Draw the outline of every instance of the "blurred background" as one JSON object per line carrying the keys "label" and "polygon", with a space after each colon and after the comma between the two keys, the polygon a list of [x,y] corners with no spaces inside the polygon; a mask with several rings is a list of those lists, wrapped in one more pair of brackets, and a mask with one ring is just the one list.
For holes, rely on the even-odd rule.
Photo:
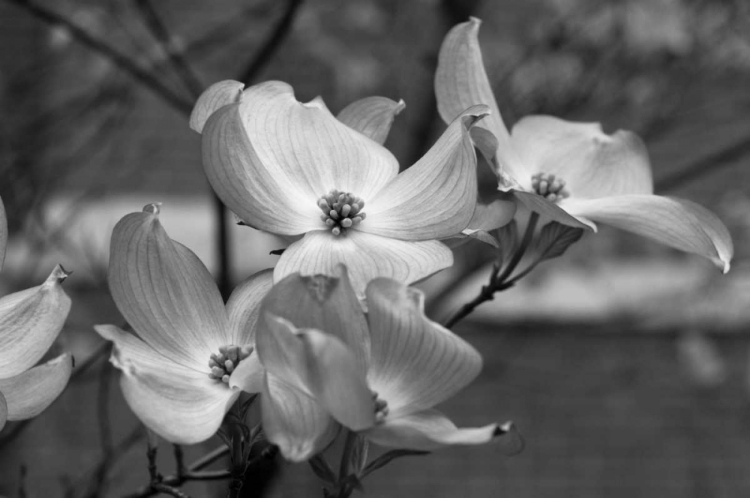
{"label": "blurred background", "polygon": [[[72,313],[55,349],[73,351],[79,365],[69,388],[51,408],[32,422],[9,424],[0,435],[0,496],[124,496],[147,484],[144,432],[123,401],[105,347],[91,325],[123,322],[107,292],[106,271],[110,231],[118,219],[150,202],[162,201],[162,222],[172,237],[193,249],[209,267],[224,290],[276,260],[269,252],[286,243],[235,223],[216,203],[201,169],[199,136],[186,126],[193,100],[210,83],[229,78],[251,83],[275,78],[292,84],[301,102],[321,95],[334,113],[355,99],[376,94],[407,102],[386,143],[404,168],[417,160],[445,128],[436,111],[433,82],[438,49],[449,28],[473,15],[483,19],[479,40],[501,111],[508,126],[527,114],[550,114],[576,121],[602,121],[605,130],[630,129],[643,136],[651,156],[657,193],[689,198],[713,210],[731,229],[737,250],[731,273],[722,277],[711,263],[608,228],[585,236],[561,258],[545,264],[516,286],[485,304],[455,329],[483,353],[486,367],[478,380],[443,407],[460,426],[513,419],[527,439],[526,452],[509,460],[493,447],[449,449],[429,456],[400,459],[364,480],[367,496],[562,497],[750,497],[750,377],[747,370],[750,285],[747,243],[750,225],[750,5],[744,0],[410,0],[259,0],[206,2],[163,0],[46,1],[0,0],[0,193],[7,211],[11,236],[0,288],[2,294],[39,284],[57,262],[75,272],[64,284],[73,301]],[[456,250],[456,268],[423,284],[431,296],[430,316],[442,320],[475,295],[488,276],[493,251],[470,242]],[[266,497],[319,496],[320,485],[308,466],[280,463],[263,471]],[[191,484],[184,489],[193,496],[222,496],[222,486]],[[480,168],[483,193],[497,188],[491,172]],[[221,443],[214,440],[185,450],[194,457]],[[164,446],[160,470],[173,473],[169,447]]]}

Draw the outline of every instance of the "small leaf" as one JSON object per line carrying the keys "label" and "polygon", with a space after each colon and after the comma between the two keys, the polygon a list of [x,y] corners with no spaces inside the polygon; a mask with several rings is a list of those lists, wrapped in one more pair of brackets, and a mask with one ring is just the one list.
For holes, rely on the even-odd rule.
{"label": "small leaf", "polygon": [[525,440],[513,422],[509,421],[497,427],[495,436],[499,438],[498,441],[502,452],[507,456],[513,456],[522,452],[525,447]]}
{"label": "small leaf", "polygon": [[308,461],[314,473],[322,480],[330,484],[334,485],[337,479],[333,471],[330,466],[324,458],[320,455],[316,455]]}
{"label": "small leaf", "polygon": [[398,449],[396,450],[392,450],[385,453],[368,464],[362,472],[361,477],[362,478],[383,467],[395,459],[401,457],[423,455],[429,454],[429,452],[403,449]]}
{"label": "small leaf", "polygon": [[572,227],[555,222],[550,222],[543,227],[537,240],[536,247],[538,254],[539,261],[556,258],[564,254],[568,247],[579,240],[583,234],[583,229]]}
{"label": "small leaf", "polygon": [[500,228],[495,231],[497,240],[499,244],[499,250],[500,254],[498,259],[502,263],[507,263],[511,258],[517,249],[518,243],[518,227],[515,219],[509,223]]}
{"label": "small leaf", "polygon": [[354,475],[360,475],[367,462],[369,446],[369,442],[361,435],[357,435],[356,440],[352,448],[350,455],[349,469],[351,469]]}

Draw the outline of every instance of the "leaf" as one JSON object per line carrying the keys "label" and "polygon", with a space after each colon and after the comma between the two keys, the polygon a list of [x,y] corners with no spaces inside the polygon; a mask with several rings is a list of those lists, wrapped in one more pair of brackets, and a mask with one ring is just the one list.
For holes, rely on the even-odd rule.
{"label": "leaf", "polygon": [[314,473],[322,480],[330,484],[335,485],[337,480],[335,475],[333,471],[328,463],[325,458],[320,455],[316,455],[308,461]]}
{"label": "leaf", "polygon": [[367,462],[369,446],[369,442],[361,435],[357,435],[356,440],[352,448],[350,455],[349,467],[352,471],[354,475],[359,476],[364,468]]}
{"label": "leaf", "polygon": [[555,222],[550,222],[543,227],[537,240],[536,246],[539,256],[539,261],[556,258],[564,254],[568,247],[580,239],[583,234],[584,230]]}
{"label": "leaf", "polygon": [[513,255],[517,249],[518,241],[518,227],[515,219],[509,223],[499,228],[495,231],[499,245],[499,261],[502,263],[507,263]]}
{"label": "leaf", "polygon": [[383,467],[395,459],[401,457],[423,455],[429,454],[431,452],[402,449],[398,449],[396,450],[392,450],[385,453],[368,464],[364,469],[360,478],[363,478],[373,472]]}

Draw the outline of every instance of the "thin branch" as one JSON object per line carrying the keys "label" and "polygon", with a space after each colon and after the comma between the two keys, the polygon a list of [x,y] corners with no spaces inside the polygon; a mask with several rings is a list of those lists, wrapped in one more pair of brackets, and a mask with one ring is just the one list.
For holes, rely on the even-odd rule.
{"label": "thin branch", "polygon": [[160,97],[176,110],[185,115],[189,115],[192,109],[192,103],[180,96],[145,69],[141,67],[125,55],[121,53],[111,46],[95,37],[86,30],[77,25],[63,15],[28,0],[5,0],[6,2],[17,5],[39,19],[54,26],[63,26],[79,42],[108,59],[117,67],[121,69]]}
{"label": "thin branch", "polygon": [[258,52],[255,58],[250,61],[246,67],[240,74],[239,80],[248,85],[252,84],[257,75],[270,60],[286,37],[292,26],[297,11],[303,2],[303,0],[288,0],[287,8],[284,14],[268,38]]}

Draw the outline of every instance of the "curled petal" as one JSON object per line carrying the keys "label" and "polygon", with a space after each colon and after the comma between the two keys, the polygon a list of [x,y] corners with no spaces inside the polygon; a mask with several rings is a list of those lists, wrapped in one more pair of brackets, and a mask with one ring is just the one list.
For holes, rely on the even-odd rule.
{"label": "curled petal", "polygon": [[210,379],[208,374],[177,364],[171,356],[164,356],[136,337],[112,325],[99,325],[94,328],[102,337],[113,342],[114,346],[110,360],[115,367],[122,371],[121,387],[126,400],[131,409],[146,426],[168,441],[177,444],[193,444],[206,440],[218,430],[225,414],[239,395],[240,391],[229,387],[221,381]]}
{"label": "curled petal", "polygon": [[261,398],[261,406],[263,429],[269,442],[278,446],[283,456],[289,461],[298,462],[304,461],[321,452],[334,440],[340,428],[339,424],[308,395],[290,386],[274,376],[267,373]]}
{"label": "curled petal", "polygon": [[693,202],[681,199],[651,195],[626,195],[607,198],[577,201],[571,201],[563,206],[572,214],[609,225],[647,237],[680,250],[701,255],[713,261],[724,273],[728,272],[733,254],[733,245],[730,234],[725,226],[712,212]]}
{"label": "curled petal", "polygon": [[302,276],[298,273],[287,276],[276,284],[263,302],[263,311],[284,318],[299,328],[309,328],[321,330],[341,340],[354,355],[362,373],[366,374],[370,351],[370,338],[366,319],[356,294],[349,280],[347,270],[342,264],[334,269],[334,276],[319,275]]}
{"label": "curled petal", "polygon": [[338,120],[380,144],[384,143],[387,137],[394,119],[406,106],[403,100],[396,102],[388,98],[374,96],[361,99],[346,106],[337,116]]}
{"label": "curled petal", "polygon": [[229,387],[236,388],[249,393],[258,393],[262,391],[263,387],[262,385],[265,371],[259,359],[257,352],[253,352],[248,358],[244,359],[236,366],[229,379]]}
{"label": "curled petal", "polygon": [[8,410],[7,403],[4,396],[2,392],[0,392],[0,432],[4,427],[7,420]]}
{"label": "curled petal", "polygon": [[0,301],[0,378],[8,378],[23,372],[38,362],[57,337],[63,326],[71,305],[71,301],[62,288],[61,284],[69,274],[58,264],[42,285],[5,296]]}
{"label": "curled petal", "polygon": [[258,334],[258,354],[267,371],[284,382],[307,392],[337,420],[352,430],[361,430],[373,425],[375,412],[372,394],[366,383],[365,376],[351,351],[336,337],[314,329],[297,329],[289,322],[281,318],[267,314],[265,318],[265,327],[261,327]]}
{"label": "curled petal", "polygon": [[529,210],[536,212],[545,216],[551,220],[571,227],[591,230],[595,230],[595,225],[589,220],[585,218],[581,219],[573,215],[567,210],[562,208],[560,204],[550,201],[539,195],[532,193],[517,190],[513,190],[512,193],[515,198]]}
{"label": "curled petal", "polygon": [[7,226],[7,220],[3,203],[0,197],[0,271],[2,270],[3,266],[7,242],[8,231]]}
{"label": "curled petal", "polygon": [[201,133],[206,122],[211,115],[217,110],[226,105],[239,102],[241,95],[245,85],[241,82],[232,80],[225,80],[212,85],[201,94],[196,103],[191,113],[189,122],[190,128],[199,133]]}
{"label": "curled petal", "polygon": [[471,382],[481,370],[482,362],[480,354],[468,343],[440,325],[427,319],[424,314],[424,296],[422,292],[393,280],[380,278],[374,280],[368,285],[366,293],[369,310],[368,316],[372,345],[371,364],[368,377],[370,387],[388,403],[389,412],[394,418],[431,407],[450,397]]}
{"label": "curled petal", "polygon": [[74,363],[72,355],[65,353],[49,361],[10,378],[0,379],[0,391],[4,395],[7,405],[7,420],[23,420],[37,416],[44,410],[59,396],[66,386],[70,377]]}
{"label": "curled petal", "polygon": [[207,362],[211,353],[217,352],[219,347],[226,346],[232,339],[222,298],[211,275],[199,259],[189,249],[170,239],[158,219],[158,206],[149,204],[142,212],[129,214],[120,220],[114,229],[111,241],[108,279],[113,298],[119,310],[141,338],[154,348],[187,367],[208,372]]}
{"label": "curled petal", "polygon": [[472,428],[457,428],[453,422],[437,410],[426,410],[404,416],[398,417],[387,416],[384,422],[368,430],[365,434],[368,439],[374,443],[382,446],[423,451],[429,451],[452,445],[471,445],[486,444],[508,433],[508,425],[490,424],[482,427]]}
{"label": "curled petal", "polygon": [[234,338],[231,344],[242,345],[255,345],[255,338],[261,303],[273,286],[273,270],[268,269],[259,272],[246,279],[235,288],[228,300],[226,306],[229,319],[229,326]]}
{"label": "curled petal", "polygon": [[[491,88],[483,63],[482,56],[478,41],[478,33],[481,21],[473,16],[470,21],[456,25],[446,36],[440,50],[435,79],[435,89],[439,112],[444,121],[448,123],[465,110],[473,105],[482,104],[489,106],[491,114],[478,125],[494,134],[497,142],[496,156],[499,172],[512,178],[527,177],[527,171],[514,149]],[[490,153],[483,148],[482,153]]]}
{"label": "curled petal", "polygon": [[476,155],[468,131],[478,121],[488,114],[487,106],[475,106],[467,110],[456,118],[429,151],[415,164],[400,174],[383,188],[366,207],[367,219],[361,224],[360,229],[369,233],[406,240],[426,240],[452,236],[465,229],[474,212],[477,194]]}
{"label": "curled petal", "polygon": [[506,225],[513,220],[516,212],[516,204],[510,199],[502,198],[493,200],[490,204],[477,204],[468,228],[474,230],[481,230],[488,231],[496,229]]}
{"label": "curled petal", "polygon": [[337,266],[343,263],[348,267],[351,284],[358,296],[363,296],[366,283],[379,276],[391,278],[406,283],[413,283],[453,264],[453,253],[443,244],[437,241],[425,241],[411,242],[382,237],[350,229],[344,236],[335,237],[328,231],[316,231],[306,234],[303,239],[294,243],[287,248],[279,260],[274,271],[274,280],[278,282],[287,275],[298,272],[303,275],[314,275],[318,274],[335,275]]}
{"label": "curled petal", "polygon": [[[599,123],[576,123],[549,116],[527,116],[519,121],[513,128],[511,137],[513,145],[532,173],[542,172],[555,175],[565,181],[572,199],[585,199],[630,194],[651,194],[654,189],[649,158],[644,143],[635,133],[621,130],[611,135],[604,134]],[[531,184],[531,175],[517,180],[527,191]]]}

